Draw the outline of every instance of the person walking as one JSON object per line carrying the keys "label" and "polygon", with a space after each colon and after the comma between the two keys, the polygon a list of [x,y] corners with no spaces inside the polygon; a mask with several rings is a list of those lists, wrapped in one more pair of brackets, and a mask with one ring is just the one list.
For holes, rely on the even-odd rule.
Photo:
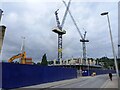
{"label": "person walking", "polygon": [[109,73],[109,77],[112,82],[112,73]]}

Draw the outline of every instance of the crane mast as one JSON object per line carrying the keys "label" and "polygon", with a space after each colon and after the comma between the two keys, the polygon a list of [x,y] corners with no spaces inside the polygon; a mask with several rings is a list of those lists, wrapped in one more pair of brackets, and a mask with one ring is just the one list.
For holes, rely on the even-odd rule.
{"label": "crane mast", "polygon": [[62,30],[62,26],[61,28],[59,18],[58,16],[58,12],[56,11],[60,10],[58,8],[55,12],[56,19],[57,25],[57,27],[61,30]]}
{"label": "crane mast", "polygon": [[66,32],[65,30],[62,30],[64,24],[67,14],[70,4],[71,0],[68,2],[68,6],[66,6],[66,10],[61,24],[60,23],[58,15],[58,12],[57,12],[59,9],[56,10],[55,13],[57,25],[57,28],[53,29],[52,31],[58,34],[58,63],[61,59],[62,61],[62,35],[67,33]]}
{"label": "crane mast", "polygon": [[85,40],[86,34],[87,32],[85,30],[84,38],[79,41],[82,42],[83,52],[83,64],[86,64],[86,42],[89,42],[89,40]]}
{"label": "crane mast", "polygon": [[[69,9],[68,11],[70,16],[78,32],[80,36],[81,37],[80,42],[82,42],[83,52],[83,64],[86,64],[86,44],[84,43],[89,42],[89,40],[85,40],[86,34],[86,30],[84,35],[83,37],[80,31],[76,22],[75,21],[75,20],[72,15]],[[67,8],[67,5],[65,1],[63,1],[64,4]]]}
{"label": "crane mast", "polygon": [[[25,51],[25,37],[21,37],[22,39],[22,43],[20,53],[24,53]],[[22,63],[22,57],[20,57],[19,60],[20,63]]]}
{"label": "crane mast", "polygon": [[[59,62],[61,58],[62,60],[62,33],[58,33],[58,60]],[[56,12],[55,10],[56,21],[57,23],[57,27],[61,32],[62,30],[62,26],[61,28],[60,23],[57,11],[59,10],[59,8]]]}

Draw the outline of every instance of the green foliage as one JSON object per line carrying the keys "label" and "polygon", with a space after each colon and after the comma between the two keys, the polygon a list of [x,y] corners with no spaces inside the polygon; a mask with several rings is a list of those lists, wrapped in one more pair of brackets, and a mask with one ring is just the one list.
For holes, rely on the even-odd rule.
{"label": "green foliage", "polygon": [[50,65],[54,63],[54,61],[48,61],[49,66]]}
{"label": "green foliage", "polygon": [[99,58],[95,59],[98,60],[98,64],[99,64],[103,63],[103,67],[109,69],[110,67],[114,67],[115,66],[114,63],[114,59],[110,59],[107,57],[103,57],[101,58],[97,59]]}
{"label": "green foliage", "polygon": [[58,61],[56,61],[56,64],[60,64],[60,62]]}
{"label": "green foliage", "polygon": [[37,65],[41,65],[41,63],[39,62],[37,62]]}
{"label": "green foliage", "polygon": [[31,63],[34,65],[36,65],[36,63],[34,62]]}
{"label": "green foliage", "polygon": [[47,66],[48,64],[46,54],[44,54],[42,58],[41,66],[42,65],[43,65]]}

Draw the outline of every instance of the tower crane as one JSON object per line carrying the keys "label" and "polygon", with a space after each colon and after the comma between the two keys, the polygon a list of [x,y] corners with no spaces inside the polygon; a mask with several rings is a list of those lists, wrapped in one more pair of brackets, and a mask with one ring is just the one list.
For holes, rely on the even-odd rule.
{"label": "tower crane", "polygon": [[[68,10],[70,16],[78,32],[80,36],[81,37],[80,42],[82,42],[83,52],[83,64],[86,64],[86,44],[85,43],[90,41],[85,39],[86,38],[86,34],[87,32],[85,30],[84,36],[81,34],[80,29],[79,29],[77,24],[75,20],[72,15],[70,10]],[[67,5],[65,1],[63,1],[64,4],[67,8]]]}
{"label": "tower crane", "polygon": [[[22,55],[25,51],[25,37],[21,37],[22,39],[22,43],[20,53],[22,53]],[[19,60],[20,64],[22,61],[22,57],[20,57]]]}
{"label": "tower crane", "polygon": [[65,22],[66,17],[68,12],[71,0],[69,0],[68,5],[66,5],[66,9],[61,25],[60,23],[58,15],[58,11],[59,9],[56,10],[55,13],[57,25],[57,28],[53,29],[52,31],[58,34],[58,63],[62,58],[62,35],[67,33],[66,32],[65,30],[62,30],[63,26]]}

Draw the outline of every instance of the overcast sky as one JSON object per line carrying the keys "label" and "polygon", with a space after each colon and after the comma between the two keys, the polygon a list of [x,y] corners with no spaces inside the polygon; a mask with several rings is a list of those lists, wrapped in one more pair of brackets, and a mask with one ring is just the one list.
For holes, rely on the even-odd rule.
{"label": "overcast sky", "polygon": [[[6,25],[7,29],[5,35],[3,47],[2,52],[2,58],[3,60],[7,60],[14,55],[20,53],[22,42],[22,38],[20,37],[26,37],[25,42],[25,50],[27,54],[27,57],[32,57],[34,62],[38,62],[42,57],[45,52],[47,55],[47,59],[50,60],[57,59],[57,34],[52,32],[52,28],[56,27],[56,21],[54,13],[57,9],[59,9],[58,14],[61,22],[66,8],[61,0],[58,2],[53,1],[36,2],[31,2],[25,1],[19,2],[15,2],[12,0],[12,2],[8,2],[5,0],[6,1],[2,3],[1,7],[4,12],[4,14],[2,18],[2,24]],[[118,35],[118,3],[116,2],[81,2],[77,0],[77,2],[72,1],[70,6],[70,10],[77,23],[82,34],[84,34],[84,28],[87,32],[87,37],[86,37],[90,42],[86,44],[87,48],[87,57],[99,58],[103,56],[112,57],[113,57],[110,39],[108,25],[106,16],[101,16],[100,14],[105,11],[108,11],[109,13],[110,20],[113,38],[116,52],[117,55]],[[63,59],[67,59],[72,57],[82,57],[82,45],[80,41],[81,38],[77,31],[77,30],[71,19],[70,15],[68,14],[66,18],[65,23],[63,29],[67,31],[65,35],[63,35]]]}

